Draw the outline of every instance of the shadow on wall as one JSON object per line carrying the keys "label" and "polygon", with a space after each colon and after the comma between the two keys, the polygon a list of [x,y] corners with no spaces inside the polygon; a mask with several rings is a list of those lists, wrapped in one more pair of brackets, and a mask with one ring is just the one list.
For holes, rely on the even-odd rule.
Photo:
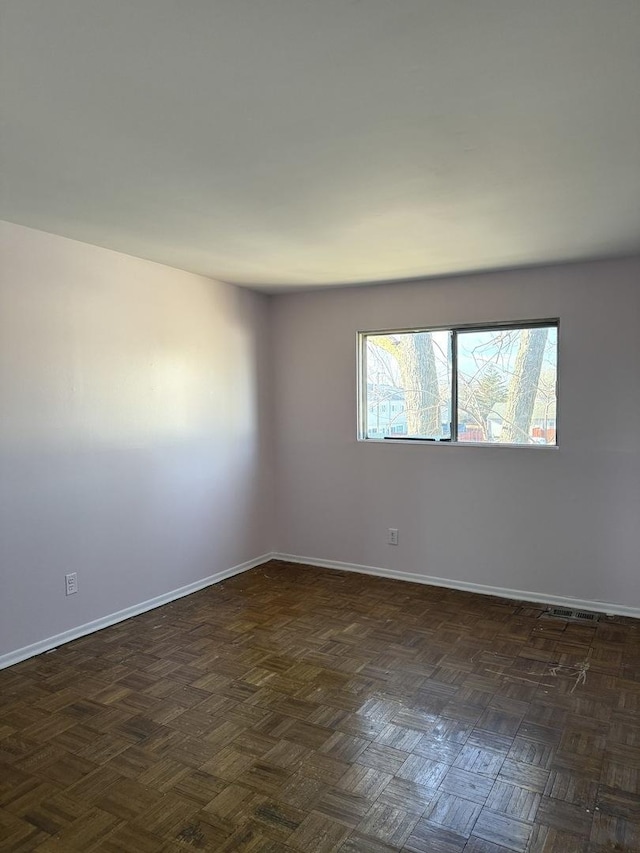
{"label": "shadow on wall", "polygon": [[[0,559],[11,596],[2,596],[0,653],[26,645],[253,559],[270,550],[270,442],[261,432],[267,399],[268,298],[142,260],[15,226],[3,225],[5,278],[0,288]],[[64,573],[78,571],[79,595],[64,598]]]}

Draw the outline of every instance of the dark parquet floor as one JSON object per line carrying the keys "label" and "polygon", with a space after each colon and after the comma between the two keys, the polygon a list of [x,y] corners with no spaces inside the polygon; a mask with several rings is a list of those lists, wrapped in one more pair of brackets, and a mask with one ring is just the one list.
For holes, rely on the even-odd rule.
{"label": "dark parquet floor", "polygon": [[604,617],[598,624],[576,624],[544,617],[536,606],[471,594],[273,561],[235,578],[0,672],[0,848],[4,851],[108,851],[112,853],[175,853],[193,850],[247,853],[392,853],[592,853],[640,851],[640,621]]}

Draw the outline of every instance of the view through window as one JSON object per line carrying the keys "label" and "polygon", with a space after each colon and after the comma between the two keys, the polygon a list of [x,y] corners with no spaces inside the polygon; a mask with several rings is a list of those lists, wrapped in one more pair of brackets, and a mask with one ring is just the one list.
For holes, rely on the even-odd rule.
{"label": "view through window", "polygon": [[556,427],[558,326],[555,320],[514,326],[378,332],[361,334],[361,437],[368,439],[394,439],[486,443],[555,445],[557,441]]}

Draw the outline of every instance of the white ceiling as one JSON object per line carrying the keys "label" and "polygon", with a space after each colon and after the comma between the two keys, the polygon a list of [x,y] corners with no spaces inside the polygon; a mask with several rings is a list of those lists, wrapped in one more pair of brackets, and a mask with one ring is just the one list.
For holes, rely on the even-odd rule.
{"label": "white ceiling", "polygon": [[630,253],[640,250],[640,0],[54,0],[3,0],[2,38],[3,182],[1,218],[234,282],[274,290],[288,287],[375,281]]}

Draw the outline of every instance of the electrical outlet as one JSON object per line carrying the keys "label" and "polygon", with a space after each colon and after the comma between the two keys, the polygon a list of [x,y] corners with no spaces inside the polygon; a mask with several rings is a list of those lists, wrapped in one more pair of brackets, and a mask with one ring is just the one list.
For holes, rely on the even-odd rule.
{"label": "electrical outlet", "polygon": [[398,545],[398,529],[394,528],[389,528],[388,535],[388,544],[394,545]]}
{"label": "electrical outlet", "polygon": [[78,592],[78,581],[77,572],[65,574],[65,590],[67,596],[74,594]]}

